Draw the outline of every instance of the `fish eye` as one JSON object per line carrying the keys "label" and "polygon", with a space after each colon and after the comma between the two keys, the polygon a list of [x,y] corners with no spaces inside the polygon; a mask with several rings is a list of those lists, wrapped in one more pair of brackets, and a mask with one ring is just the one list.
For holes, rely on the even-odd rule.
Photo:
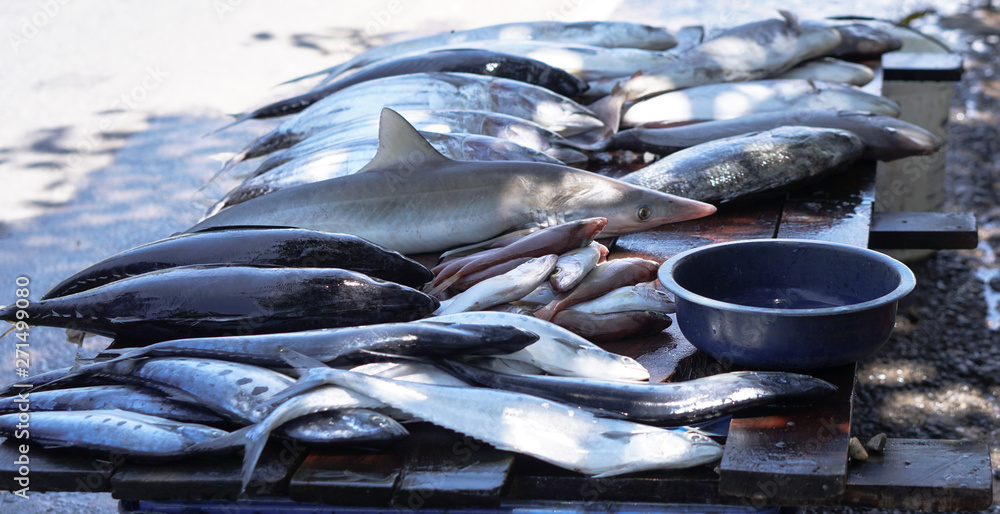
{"label": "fish eye", "polygon": [[637,211],[637,218],[641,221],[646,221],[650,219],[652,215],[652,209],[647,205],[641,205]]}

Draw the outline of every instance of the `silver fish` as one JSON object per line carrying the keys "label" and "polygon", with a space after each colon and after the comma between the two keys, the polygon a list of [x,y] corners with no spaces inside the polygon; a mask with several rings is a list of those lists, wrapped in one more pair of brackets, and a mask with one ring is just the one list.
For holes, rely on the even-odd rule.
{"label": "silver fish", "polygon": [[555,267],[558,256],[551,254],[538,258],[534,258],[506,273],[483,281],[454,297],[439,313],[443,315],[467,311],[482,310],[488,307],[518,299],[522,297],[547,279]]}
{"label": "silver fish", "polygon": [[252,143],[232,160],[236,162],[292,146],[318,131],[364,116],[376,115],[385,107],[397,110],[419,110],[436,109],[481,110],[499,112],[532,121],[564,136],[568,136],[604,128],[604,124],[587,108],[567,98],[540,87],[512,80],[464,73],[416,73],[372,80],[343,89],[317,102]]}
{"label": "silver fish", "polygon": [[802,25],[794,15],[786,11],[780,11],[783,18],[754,22],[731,28],[677,56],[677,58],[657,68],[647,68],[624,83],[625,100],[634,100],[656,94],[694,86],[724,82],[758,80],[787,70],[800,62],[827,54],[840,43],[840,34],[831,28],[813,25]]}
{"label": "silver fish", "polygon": [[836,387],[822,380],[806,375],[783,372],[743,371],[717,374],[684,382],[642,384],[562,377],[513,375],[500,373],[448,360],[447,367],[463,378],[486,386],[524,393],[582,406],[633,420],[661,424],[683,424],[703,421],[730,414],[753,407],[791,401],[822,398],[836,391]]}
{"label": "silver fish", "polygon": [[375,158],[358,173],[274,192],[225,209],[195,225],[189,232],[217,226],[246,225],[297,226],[352,234],[401,253],[436,252],[488,239],[504,233],[533,226],[547,226],[581,218],[604,217],[609,221],[602,234],[610,236],[651,228],[669,222],[701,217],[715,212],[713,206],[632,186],[597,174],[553,164],[455,161],[441,156],[397,113],[385,108],[380,126],[380,148]]}
{"label": "silver fish", "polygon": [[899,105],[890,99],[867,93],[849,85],[798,79],[770,79],[737,83],[712,84],[665,93],[634,103],[623,112],[620,125],[627,127],[648,124],[668,125],[683,122],[726,119],[762,112],[829,109],[864,111],[892,116],[899,116]]}
{"label": "silver fish", "polygon": [[[398,113],[419,131],[447,134],[473,134],[497,137],[542,152],[567,164],[586,163],[587,157],[572,148],[580,145],[538,124],[522,118],[490,111],[452,110],[411,110]],[[290,148],[272,153],[253,173],[257,174],[299,157],[345,142],[373,138],[377,138],[380,114],[376,113],[339,124],[315,133]]]}
{"label": "silver fish", "polygon": [[279,432],[285,437],[306,445],[382,444],[400,439],[406,436],[407,432],[396,420],[385,414],[367,409],[343,409],[336,411],[326,411],[296,418],[279,428]]}
{"label": "silver fish", "polygon": [[297,80],[327,73],[329,81],[349,70],[374,62],[408,53],[423,51],[450,45],[458,47],[470,42],[487,40],[510,41],[552,41],[610,47],[628,47],[664,50],[676,45],[676,39],[662,28],[627,22],[577,22],[536,21],[507,23],[464,30],[443,32],[439,34],[406,40],[373,48],[338,65],[293,80]]}
{"label": "silver fish", "polygon": [[607,256],[607,248],[593,240],[588,246],[570,251],[560,255],[550,281],[553,290],[557,292],[565,292],[576,286],[598,263],[603,255]]}
{"label": "silver fish", "polygon": [[675,304],[668,293],[645,284],[639,284],[620,287],[609,292],[597,298],[569,306],[565,309],[591,314],[601,314],[632,311],[652,311],[664,313],[675,313]]}
{"label": "silver fish", "polygon": [[[282,396],[282,402],[277,405],[268,405],[269,414],[263,416],[254,424],[244,429],[236,431],[221,438],[203,443],[197,447],[197,451],[215,451],[220,449],[241,446],[245,447],[241,492],[244,490],[250,479],[257,462],[271,432],[288,422],[317,413],[348,409],[368,409],[384,407],[384,403],[352,390],[334,386],[321,386],[286,399]],[[406,436],[406,430],[390,418],[380,416],[373,421],[382,428],[390,438]],[[353,434],[347,433],[348,438]]]}
{"label": "silver fish", "polygon": [[[361,170],[376,155],[379,143],[377,138],[346,142],[320,149],[284,163],[248,179],[232,190],[208,211],[208,215],[257,197],[291,187],[349,175]],[[447,158],[464,161],[519,161],[564,164],[544,153],[500,138],[470,134],[444,134],[429,132],[419,132],[437,151]],[[585,159],[584,153],[575,152]]]}
{"label": "silver fish", "polygon": [[272,334],[176,339],[123,351],[115,359],[80,368],[77,372],[106,368],[120,361],[133,360],[142,357],[187,357],[213,359],[269,367],[282,367],[285,363],[277,350],[277,346],[283,346],[323,362],[332,363],[340,359],[369,352],[428,357],[462,354],[497,354],[515,351],[537,340],[534,334],[511,326],[458,323],[446,325],[421,321],[402,323],[388,323],[331,329],[321,329]]}
{"label": "silver fish", "polygon": [[636,127],[615,134],[610,144],[613,148],[652,153],[663,155],[714,140],[791,125],[843,129],[858,135],[866,146],[862,158],[889,161],[904,157],[934,153],[945,141],[919,126],[890,116],[859,111],[817,110],[798,110],[757,113],[730,119],[709,121],[673,127],[652,128]]}
{"label": "silver fish", "polygon": [[532,291],[518,300],[511,302],[515,305],[525,307],[532,312],[542,307],[555,300],[559,293],[554,288],[551,281],[542,283]]}
{"label": "silver fish", "polygon": [[896,33],[899,29],[895,24],[881,20],[865,19],[815,19],[802,21],[804,26],[816,26],[834,28],[841,36],[841,43],[830,51],[828,55],[838,57],[847,57],[853,60],[868,60],[880,57],[882,54],[900,49],[904,45]]}
{"label": "silver fish", "polygon": [[175,421],[193,423],[220,423],[223,419],[207,410],[194,405],[174,400],[151,388],[129,385],[100,385],[32,392],[23,397],[15,396],[0,399],[0,413],[9,413],[18,412],[27,402],[32,413],[46,411],[112,410],[117,409],[170,419]]}
{"label": "silver fish", "polygon": [[716,140],[674,153],[622,178],[623,181],[697,198],[708,202],[725,202],[773,192],[800,184],[815,177],[842,169],[859,158],[865,148],[861,139],[853,133],[837,129],[789,126],[766,131]]}
{"label": "silver fish", "polygon": [[550,321],[560,311],[572,305],[596,298],[622,286],[647,282],[655,279],[660,263],[655,261],[636,257],[626,257],[608,261],[595,267],[591,272],[587,274],[578,286],[557,296],[556,299],[534,313],[535,317]]}
{"label": "silver fish", "polygon": [[12,436],[18,431],[26,431],[33,443],[37,442],[43,446],[72,447],[97,451],[109,451],[133,457],[152,458],[171,458],[190,454],[195,445],[227,435],[226,431],[194,423],[184,423],[153,416],[120,410],[32,412],[30,416],[30,426],[25,429],[23,421],[19,421],[19,414],[0,415],[0,434]]}
{"label": "silver fish", "polygon": [[634,48],[611,48],[562,42],[530,40],[532,41],[481,41],[463,47],[488,49],[507,54],[533,59],[565,71],[583,80],[590,81],[603,79],[627,77],[638,70],[655,68],[675,59],[675,56],[665,52]]}
{"label": "silver fish", "polygon": [[862,64],[850,62],[830,57],[823,57],[806,61],[786,71],[771,76],[771,78],[784,79],[809,79],[827,82],[843,83],[858,86],[863,86],[873,80],[874,72],[871,68]]}
{"label": "silver fish", "polygon": [[521,361],[534,365],[552,374],[567,376],[602,378],[608,380],[642,381],[649,379],[649,371],[630,357],[609,352],[573,333],[552,323],[530,316],[504,312],[476,311],[434,317],[427,321],[497,324],[517,326],[539,335],[540,339],[522,350],[501,357]]}
{"label": "silver fish", "polygon": [[124,380],[133,380],[168,393],[172,396],[196,405],[202,406],[232,421],[243,424],[259,422],[266,414],[257,410],[270,397],[291,385],[294,381],[285,375],[262,367],[210,359],[174,357],[165,357],[137,361],[127,360],[104,366],[96,365],[87,372]]}
{"label": "silver fish", "polygon": [[721,457],[722,447],[696,430],[670,430],[614,419],[597,417],[580,408],[523,394],[484,388],[458,388],[401,382],[372,377],[346,370],[311,368],[305,378],[318,379],[366,394],[420,419],[477,439],[502,450],[533,456],[562,468],[597,477],[604,477],[645,470],[686,468],[713,462]]}

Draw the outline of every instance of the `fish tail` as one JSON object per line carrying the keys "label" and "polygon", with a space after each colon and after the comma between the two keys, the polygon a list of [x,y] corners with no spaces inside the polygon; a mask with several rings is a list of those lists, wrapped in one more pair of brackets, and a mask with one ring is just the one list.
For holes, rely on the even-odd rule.
{"label": "fish tail", "polygon": [[244,493],[252,477],[255,468],[265,447],[269,437],[269,432],[265,430],[249,430],[244,437],[244,458],[242,468],[242,473],[241,486],[239,494]]}
{"label": "fish tail", "polygon": [[321,70],[297,77],[278,84],[279,86],[294,83],[306,79],[325,74],[328,75],[323,84],[329,81],[355,66],[356,60],[354,59],[350,59],[342,63],[322,70]]}
{"label": "fish tail", "polygon": [[[16,305],[8,305],[8,306],[0,307],[0,320],[9,322],[13,325],[15,322]],[[8,331],[4,333],[4,337],[15,328],[12,326]]]}
{"label": "fish tail", "polygon": [[552,320],[558,312],[559,309],[553,304],[549,304],[534,312],[534,317],[547,321],[551,322]]}
{"label": "fish tail", "polygon": [[435,285],[433,282],[426,294],[433,296],[446,290],[463,277],[460,271],[459,271]]}
{"label": "fish tail", "polygon": [[248,113],[243,113],[236,115],[236,119],[233,121],[204,135],[203,138],[208,137],[227,129],[232,127],[256,116],[257,112],[256,111]]}

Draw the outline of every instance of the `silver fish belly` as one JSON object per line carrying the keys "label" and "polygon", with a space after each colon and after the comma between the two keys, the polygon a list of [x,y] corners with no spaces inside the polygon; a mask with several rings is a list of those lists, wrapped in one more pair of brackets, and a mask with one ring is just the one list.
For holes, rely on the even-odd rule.
{"label": "silver fish belly", "polygon": [[308,374],[353,390],[364,390],[366,394],[418,418],[483,441],[499,449],[529,455],[561,467],[588,475],[607,476],[652,469],[671,469],[692,467],[712,462],[721,457],[722,447],[697,431],[667,430],[615,419],[600,418],[575,407],[521,394],[482,388],[457,388],[392,381],[342,370],[313,368]]}
{"label": "silver fish belly", "polygon": [[626,109],[622,115],[621,124],[625,127],[647,124],[662,124],[732,118],[760,112],[786,111],[812,109],[834,109],[864,111],[894,116],[899,115],[899,105],[890,99],[870,94],[848,85],[798,79],[768,79],[736,83],[713,84],[660,94],[635,103]]}
{"label": "silver fish belly", "polygon": [[644,168],[623,177],[623,181],[681,194],[711,202],[725,202],[776,191],[800,183],[820,174],[841,169],[861,156],[864,146],[860,138],[844,130],[789,126],[752,134],[722,139],[691,147],[666,157]]}

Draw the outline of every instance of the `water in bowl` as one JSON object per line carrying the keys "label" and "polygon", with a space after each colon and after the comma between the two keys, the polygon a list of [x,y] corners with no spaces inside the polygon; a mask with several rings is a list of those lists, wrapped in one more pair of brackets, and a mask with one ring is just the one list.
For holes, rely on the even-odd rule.
{"label": "water in bowl", "polygon": [[768,286],[761,286],[747,289],[717,299],[724,302],[746,306],[762,308],[804,309],[827,308],[859,303],[860,299],[849,295],[818,291],[796,287]]}

